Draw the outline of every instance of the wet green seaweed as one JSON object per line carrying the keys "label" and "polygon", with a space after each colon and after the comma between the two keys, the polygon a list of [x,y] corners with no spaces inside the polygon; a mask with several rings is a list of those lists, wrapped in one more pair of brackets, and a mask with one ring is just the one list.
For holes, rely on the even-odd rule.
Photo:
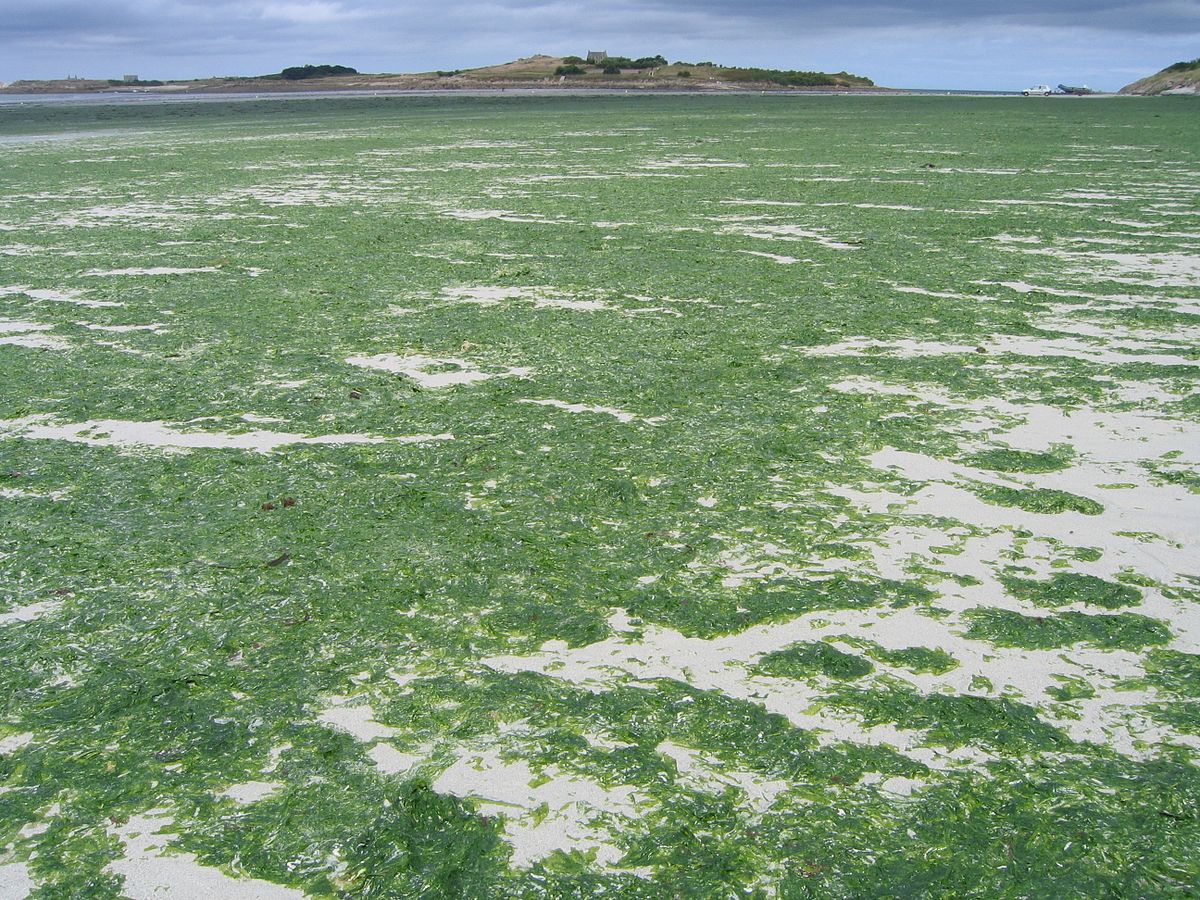
{"label": "wet green seaweed", "polygon": [[978,485],[973,490],[985,501],[999,505],[1016,507],[1028,512],[1047,514],[1056,514],[1066,512],[1075,512],[1087,515],[1100,515],[1104,510],[1103,505],[1091,499],[1060,490],[1041,488],[1014,488],[998,485]]}
{"label": "wet green seaweed", "polygon": [[869,727],[890,722],[902,728],[924,730],[924,740],[928,745],[955,748],[970,744],[1011,753],[1040,752],[1050,749],[1065,749],[1071,742],[1062,731],[1041,719],[1034,707],[1011,699],[961,694],[937,693],[925,694],[897,683],[868,690],[840,686],[832,689],[821,702],[823,706],[854,713]]}
{"label": "wet green seaweed", "polygon": [[1059,471],[1069,467],[1074,455],[1072,448],[1060,445],[1051,451],[1045,452],[1026,451],[1009,448],[998,448],[982,451],[968,456],[965,461],[970,465],[994,471],[1038,474]]}
{"label": "wet green seaweed", "polygon": [[844,652],[823,641],[796,644],[764,655],[755,668],[765,674],[791,678],[805,678],[820,675],[841,680],[859,679],[875,670],[871,662],[856,654]]}
{"label": "wet green seaweed", "polygon": [[1001,581],[1007,591],[1015,597],[1040,606],[1057,607],[1079,602],[1108,609],[1116,609],[1139,604],[1142,600],[1142,593],[1132,586],[1108,581],[1095,576],[1073,572],[1058,572],[1045,581],[1002,576]]}
{"label": "wet green seaweed", "polygon": [[[680,678],[656,677],[623,660],[610,620],[620,610],[634,621],[626,640],[735,642],[749,626],[912,608],[953,623],[948,538],[892,578],[876,574],[874,550],[911,522],[901,502],[889,512],[833,492],[881,483],[869,456],[884,446],[1006,473],[1054,472],[1074,458],[1064,445],[1042,455],[998,447],[1020,416],[997,413],[982,452],[976,418],[989,401],[1128,412],[1124,389],[1148,383],[1186,399],[1195,368],[1023,354],[823,355],[813,350],[842,341],[916,339],[984,346],[995,334],[1045,339],[1047,313],[1168,331],[1184,324],[1177,287],[1135,286],[996,246],[998,233],[1114,237],[1108,218],[1137,218],[1196,169],[1193,110],[1135,103],[1020,105],[993,99],[860,97],[852,109],[818,97],[460,97],[11,107],[0,120],[5,135],[103,130],[58,141],[8,141],[0,165],[4,321],[35,321],[69,351],[0,345],[0,418],[158,420],[202,431],[395,436],[453,433],[453,441],[169,453],[0,436],[0,616],[37,604],[40,614],[0,622],[5,738],[31,735],[0,754],[0,837],[48,897],[119,897],[117,825],[156,807],[175,819],[176,845],[206,863],[327,897],[1184,896],[1200,881],[1194,752],[1165,739],[1140,760],[1063,737],[1034,701],[1000,697],[976,674],[968,694],[924,694],[871,666],[943,674],[954,660],[926,646],[799,644],[758,660],[759,671],[801,679],[850,737],[819,736],[736,661],[699,688],[683,654],[653,657]],[[603,816],[591,831],[617,849],[617,863],[573,847],[518,868],[496,807],[432,789],[446,765],[481,747],[528,766],[537,779],[571,777],[645,798],[636,817]],[[1157,700],[1137,710],[1195,734],[1193,660],[1164,649],[1170,626],[1137,614],[1028,616],[985,608],[966,613],[967,636],[999,646],[1053,650],[1078,644],[1141,654]],[[1050,539],[1031,525],[1013,545],[1008,590],[1051,608],[1076,598],[1119,610],[1137,594],[1194,602],[1187,580],[1130,571],[1098,585],[1084,571],[1100,550],[1052,544],[1055,576],[1020,556]],[[411,352],[534,373],[444,389],[345,362],[351,356]],[[317,720],[333,695],[362,694],[398,749],[421,757],[414,771],[383,775],[361,740]],[[953,745],[991,754],[988,764],[946,772],[854,732],[860,722],[919,729],[936,754]],[[488,658],[577,652],[606,639],[617,649],[605,677],[579,685],[565,662],[538,675],[490,668]],[[588,312],[511,298],[492,305],[454,303],[448,289],[501,285],[605,304]],[[985,500],[1040,512],[1099,512],[1087,497],[1007,486]],[[1122,187],[1103,209],[1039,203],[1107,181]],[[228,785],[269,778],[282,788],[249,805],[221,797]],[[1179,240],[1152,232],[1118,237],[1138,254],[1180,252]],[[1074,159],[1065,149],[1117,134],[1139,148]],[[1169,455],[1146,470],[1154,481],[1188,486],[1188,466]],[[814,230],[857,249],[843,250],[795,235],[751,236],[762,225]],[[1060,680],[1046,709],[1064,719],[1086,686]],[[550,398],[628,411],[633,419],[526,404]],[[975,531],[950,508],[917,523],[957,535]],[[709,781],[675,765],[664,742],[696,752]],[[86,274],[142,266],[213,269],[180,275]],[[1196,404],[1181,398],[1155,414],[1193,422]],[[40,291],[79,290],[94,307],[38,298]],[[782,782],[768,801],[737,785]],[[983,589],[983,578],[952,571],[956,583]],[[888,789],[890,779],[912,780],[909,798]],[[1031,281],[1058,293],[1003,287]],[[869,667],[849,683],[829,675]],[[1143,152],[1164,166],[1130,165]]]}
{"label": "wet green seaweed", "polygon": [[1082,644],[1109,649],[1137,650],[1166,643],[1171,639],[1171,632],[1162,622],[1147,616],[1130,613],[1107,615],[1093,615],[1070,611],[1050,616],[1030,616],[1008,610],[992,608],[976,608],[963,614],[970,626],[965,634],[968,638],[988,641],[998,646],[1032,649],[1052,649]]}
{"label": "wet green seaweed", "polygon": [[835,640],[863,650],[871,658],[879,662],[906,669],[916,674],[943,674],[955,668],[960,664],[951,654],[942,649],[916,646],[900,648],[887,648],[867,639],[842,636]]}

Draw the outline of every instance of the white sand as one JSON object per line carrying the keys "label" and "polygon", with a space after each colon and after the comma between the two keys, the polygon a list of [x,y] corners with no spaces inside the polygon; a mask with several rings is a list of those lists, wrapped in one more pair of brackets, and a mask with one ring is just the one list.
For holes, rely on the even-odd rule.
{"label": "white sand", "polygon": [[0,864],[0,900],[24,900],[33,891],[35,884],[29,873],[29,869],[26,863],[14,863]]}
{"label": "white sand", "polygon": [[8,612],[0,613],[0,626],[6,625],[17,622],[26,622],[33,621],[57,611],[62,606],[63,600],[52,600],[40,601],[22,606]]}
{"label": "white sand", "polygon": [[1011,354],[1038,358],[1058,356],[1079,359],[1089,362],[1140,363],[1168,366],[1200,366],[1200,359],[1192,359],[1172,354],[1120,352],[1105,348],[1102,344],[1067,338],[1049,338],[1041,339],[1002,335],[974,344],[957,344],[939,341],[923,341],[907,338],[888,340],[865,338],[854,338],[837,343],[807,348],[806,354],[812,356],[853,356],[874,355],[907,358],[978,353],[978,348],[982,347],[985,354]]}
{"label": "white sand", "polygon": [[199,267],[187,268],[165,267],[132,267],[128,268],[107,270],[92,270],[81,273],[85,277],[138,276],[153,276],[210,273],[220,272],[217,267]]}
{"label": "white sand", "polygon": [[481,286],[472,286],[444,288],[441,293],[442,297],[452,302],[469,303],[484,306],[494,306],[506,301],[520,301],[532,303],[534,309],[561,309],[590,312],[610,309],[609,304],[597,299],[578,299],[549,286]]}
{"label": "white sand", "polygon": [[368,751],[367,755],[375,764],[381,774],[392,775],[407,772],[424,761],[424,757],[413,754],[404,753],[397,750],[388,744],[380,742],[373,745]]}
{"label": "white sand", "polygon": [[768,259],[780,264],[789,265],[803,261],[795,257],[768,253],[759,251],[740,250],[736,252]]}
{"label": "white sand", "polygon": [[859,249],[859,246],[834,239],[818,229],[792,224],[747,223],[726,226],[719,231],[723,234],[738,234],[748,237],[767,240],[800,241],[810,241],[830,249],[851,251]]}
{"label": "white sand", "polygon": [[62,440],[76,443],[123,448],[152,448],[170,451],[186,451],[196,449],[226,449],[247,450],[268,453],[285,446],[307,444],[320,445],[381,444],[385,443],[418,444],[454,439],[452,433],[388,437],[360,434],[310,436],[291,433],[256,430],[239,433],[212,431],[184,430],[179,426],[159,421],[139,422],[124,420],[100,420],[69,424],[55,424],[48,416],[32,416],[22,419],[0,421],[0,435],[9,434],[28,439]]}
{"label": "white sand", "polygon": [[[347,363],[361,367],[402,374],[416,381],[424,388],[435,389],[477,383],[494,378],[511,377],[529,377],[534,371],[526,367],[501,367],[496,371],[486,371],[470,361],[454,357],[433,357],[416,354],[403,355],[384,353],[371,356],[354,356],[346,359]],[[442,368],[448,366],[455,367],[449,370]],[[431,372],[427,369],[444,369]]]}
{"label": "white sand", "polygon": [[704,753],[666,740],[655,748],[657,752],[672,759],[675,763],[682,782],[692,788],[704,792],[722,794],[730,787],[737,789],[741,795],[741,804],[754,813],[760,815],[768,811],[778,796],[794,786],[791,782],[767,779],[756,773],[729,767],[719,760]]}
{"label": "white sand", "polygon": [[[822,692],[800,681],[751,674],[745,667],[765,653],[805,640],[817,640],[843,634],[865,638],[893,649],[916,645],[944,649],[960,661],[959,667],[939,676],[917,674],[876,662],[877,669],[899,676],[924,691],[944,690],[964,695],[980,692],[971,682],[978,675],[990,680],[996,695],[1010,693],[1038,707],[1041,715],[1076,739],[1103,743],[1138,759],[1150,754],[1142,740],[1180,737],[1169,729],[1139,721],[1134,713],[1146,696],[1116,688],[1121,680],[1141,673],[1136,654],[1088,649],[1037,651],[996,647],[988,642],[963,639],[956,622],[931,619],[913,609],[891,610],[876,608],[864,610],[821,610],[778,624],[755,625],[735,635],[710,639],[689,638],[672,629],[646,624],[639,639],[629,634],[631,627],[623,611],[615,612],[609,622],[617,634],[603,641],[571,650],[563,641],[548,641],[537,654],[484,659],[487,666],[506,672],[536,671],[596,691],[607,691],[619,683],[669,678],[751,702],[787,717],[795,726],[814,730],[825,744],[845,740],[868,744],[884,743],[935,768],[952,768],[971,755],[987,757],[969,748],[951,753],[922,746],[922,733],[883,726],[864,728],[851,715],[812,709]],[[1046,689],[1062,683],[1057,676],[1087,676],[1099,693],[1075,718],[1069,710],[1060,717],[1047,704]],[[995,595],[983,588],[972,605],[988,605]]]}
{"label": "white sand", "polygon": [[281,789],[283,785],[277,782],[251,781],[233,785],[220,792],[218,796],[231,799],[240,804],[247,804],[256,802]]}
{"label": "white sand", "polygon": [[622,423],[642,422],[653,426],[665,421],[665,417],[645,417],[612,407],[578,403],[571,403],[555,399],[522,399],[517,402],[535,405],[546,406],[577,414],[588,413],[612,416]]}
{"label": "white sand", "polygon": [[61,350],[68,349],[70,345],[62,339],[40,333],[52,329],[53,325],[20,320],[0,319],[0,345],[9,345],[40,349],[50,349]]}
{"label": "white sand", "polygon": [[608,830],[596,817],[619,821],[636,817],[639,802],[645,802],[633,786],[606,788],[592,780],[551,767],[535,772],[523,761],[506,761],[492,748],[463,752],[432,784],[434,791],[474,800],[480,812],[503,816],[505,824],[505,838],[513,847],[512,864],[518,868],[526,868],[557,850],[596,850],[596,865],[609,869],[620,859],[621,851],[607,841]]}
{"label": "white sand", "polygon": [[103,301],[89,300],[83,297],[84,291],[80,290],[66,290],[36,289],[18,285],[0,286],[0,296],[23,295],[33,300],[66,303],[92,308],[119,307],[124,304],[114,301]]}
{"label": "white sand", "polygon": [[114,873],[124,877],[122,894],[130,900],[160,900],[165,897],[183,900],[303,900],[303,892],[258,879],[232,877],[219,869],[199,864],[192,853],[164,853],[164,847],[170,840],[171,819],[163,815],[163,810],[152,810],[146,814],[132,817],[124,824],[111,828],[109,832],[123,844],[124,855],[108,866]]}
{"label": "white sand", "polygon": [[7,755],[27,745],[33,740],[34,736],[32,732],[25,732],[0,738],[0,755]]}
{"label": "white sand", "polygon": [[361,741],[370,742],[395,736],[400,733],[398,729],[378,723],[374,719],[374,711],[369,704],[351,702],[351,698],[333,697],[331,701],[332,705],[321,712],[317,717],[318,721],[345,731]]}
{"label": "white sand", "polygon": [[153,323],[138,325],[106,325],[82,322],[75,323],[90,330],[112,333],[129,333],[141,331],[146,331],[158,334],[167,333],[167,323]]}

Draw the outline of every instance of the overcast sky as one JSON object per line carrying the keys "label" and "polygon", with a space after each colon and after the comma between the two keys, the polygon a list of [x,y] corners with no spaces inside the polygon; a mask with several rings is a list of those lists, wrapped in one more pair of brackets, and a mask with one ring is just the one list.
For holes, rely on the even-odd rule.
{"label": "overcast sky", "polygon": [[874,0],[529,0],[237,0],[0,0],[0,82],[23,78],[100,77],[185,78],[232,74],[264,74],[304,63],[336,63],[371,72],[408,72],[481,66],[539,53],[562,55],[597,49],[628,56],[661,54],[672,60],[713,60],[724,64],[855,72],[892,87],[1018,89],[1039,82],[1086,83],[1096,89],[1114,89],[1176,61],[1200,57],[1200,0]]}

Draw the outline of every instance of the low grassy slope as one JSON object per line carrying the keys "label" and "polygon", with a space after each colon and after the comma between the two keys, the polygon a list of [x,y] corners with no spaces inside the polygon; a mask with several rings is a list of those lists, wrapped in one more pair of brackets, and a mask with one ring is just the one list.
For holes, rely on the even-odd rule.
{"label": "low grassy slope", "polygon": [[[709,63],[692,64],[678,63],[647,68],[624,68],[619,72],[605,72],[604,66],[579,65],[580,72],[564,75],[559,72],[572,58],[541,54],[491,66],[404,74],[360,73],[306,77],[292,80],[279,75],[219,77],[172,83],[164,92],[264,92],[349,90],[460,89],[495,87],[644,88],[681,90],[840,89],[864,90],[875,87],[871,79],[846,73],[829,73],[722,66]],[[104,80],[80,81],[19,81],[0,89],[0,93],[93,92],[131,86]]]}
{"label": "low grassy slope", "polygon": [[1149,77],[1141,79],[1120,89],[1121,94],[1158,95],[1168,91],[1189,92],[1194,93],[1200,90],[1200,58],[1187,61],[1182,61],[1174,64]]}

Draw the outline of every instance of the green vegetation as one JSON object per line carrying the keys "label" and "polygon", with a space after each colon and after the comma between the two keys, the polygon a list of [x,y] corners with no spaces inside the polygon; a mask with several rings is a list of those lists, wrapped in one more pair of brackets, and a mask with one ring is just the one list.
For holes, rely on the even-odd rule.
{"label": "green vegetation", "polygon": [[1061,446],[1050,452],[1021,451],[1009,448],[996,448],[973,454],[965,459],[968,464],[976,467],[995,471],[1027,473],[1045,473],[1058,471],[1070,467],[1073,454],[1070,448]]}
{"label": "green vegetation", "polygon": [[606,68],[610,67],[620,69],[643,70],[650,69],[668,65],[667,60],[660,55],[652,57],[645,57],[634,59],[621,56],[610,56],[603,62]]}
{"label": "green vegetation", "polygon": [[[1022,103],[990,98],[653,95],[352,96],[255,101],[6,106],[0,160],[0,450],[0,846],[35,882],[34,898],[115,898],[145,894],[119,873],[124,829],[153,809],[170,825],[155,841],[184,872],[192,863],[330,898],[531,898],[1184,897],[1200,882],[1197,657],[1185,643],[1198,594],[1193,537],[1156,522],[1186,493],[1197,411],[1184,312],[1195,288],[1178,273],[1192,246],[1175,203],[1196,190],[1195,112],[1187,102]],[[1085,499],[1020,484],[1072,484],[1109,505],[1085,521],[974,502],[972,473],[954,461],[998,473],[1022,502],[1070,510]],[[1013,432],[1068,419],[1048,454],[1027,454]],[[942,353],[1012,335],[1012,353]],[[545,79],[560,62],[538,57],[528,69]]]}
{"label": "green vegetation", "polygon": [[977,485],[974,489],[977,495],[985,501],[999,505],[1017,507],[1026,511],[1045,514],[1056,514],[1069,511],[1090,515],[1099,515],[1104,512],[1104,507],[1094,500],[1059,490],[1039,488],[1014,488],[998,485]]}
{"label": "green vegetation", "polygon": [[307,65],[296,67],[290,67],[283,69],[278,76],[287,80],[300,80],[345,75],[353,75],[358,74],[356,69],[344,66],[324,64],[325,65]]}
{"label": "green vegetation", "polygon": [[1093,615],[1070,611],[1051,616],[1028,616],[1008,610],[989,608],[970,610],[965,616],[970,625],[965,636],[971,639],[988,641],[998,646],[1043,650],[1068,647],[1081,644],[1108,649],[1140,650],[1148,646],[1163,644],[1170,640],[1172,634],[1160,621],[1138,614]]}
{"label": "green vegetation", "polygon": [[819,675],[844,680],[860,678],[874,671],[874,666],[867,660],[857,655],[844,652],[825,642],[819,641],[798,644],[767,654],[761,658],[756,668],[765,674],[791,678],[804,678]]}
{"label": "green vegetation", "polygon": [[1194,69],[1200,68],[1200,58],[1187,61],[1181,61],[1166,67],[1162,72],[1169,73],[1174,73],[1188,71]]}
{"label": "green vegetation", "polygon": [[1043,581],[1004,576],[1001,580],[1010,595],[1041,606],[1056,607],[1079,602],[1110,609],[1117,609],[1138,604],[1142,599],[1141,592],[1132,586],[1110,582],[1095,576],[1071,572],[1055,573],[1049,580]]}
{"label": "green vegetation", "polygon": [[719,67],[719,74],[722,79],[734,82],[743,82],[766,83],[792,87],[852,86],[871,86],[875,83],[868,78],[843,72],[834,74],[819,72],[733,67]]}
{"label": "green vegetation", "polygon": [[926,673],[940,675],[952,670],[960,664],[950,653],[940,649],[923,647],[912,647],[889,649],[869,640],[842,636],[836,639],[865,651],[867,655],[879,662],[905,669],[918,674]]}
{"label": "green vegetation", "polygon": [[833,688],[823,704],[831,708],[855,713],[868,727],[894,723],[898,728],[925,730],[925,744],[954,748],[972,744],[989,749],[1018,753],[1043,751],[1052,748],[1066,748],[1070,742],[1062,732],[1041,720],[1034,709],[1026,704],[1002,698],[938,693],[924,694],[902,685],[887,685],[867,690],[840,686]]}

